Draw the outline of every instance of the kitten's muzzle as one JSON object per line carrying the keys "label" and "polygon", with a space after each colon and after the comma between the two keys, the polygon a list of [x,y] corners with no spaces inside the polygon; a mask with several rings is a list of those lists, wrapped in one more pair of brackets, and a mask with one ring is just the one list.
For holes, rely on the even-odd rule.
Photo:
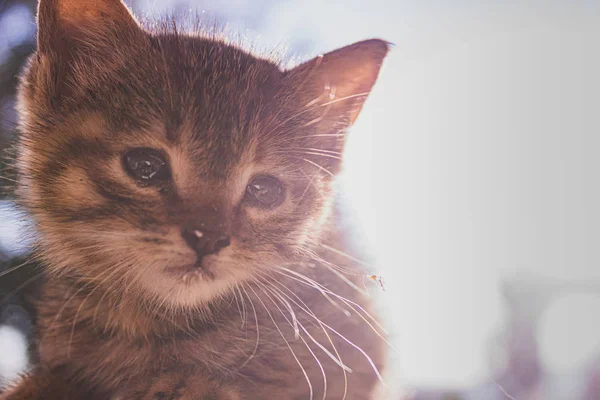
{"label": "kitten's muzzle", "polygon": [[203,257],[210,254],[216,254],[222,249],[230,245],[230,239],[228,234],[224,232],[216,230],[207,230],[202,227],[189,226],[183,228],[181,233],[186,243],[198,254],[198,262],[200,262]]}

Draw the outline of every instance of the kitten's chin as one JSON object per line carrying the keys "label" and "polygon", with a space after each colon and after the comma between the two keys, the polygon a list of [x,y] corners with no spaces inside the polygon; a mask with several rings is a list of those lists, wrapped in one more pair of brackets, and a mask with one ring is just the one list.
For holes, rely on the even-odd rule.
{"label": "kitten's chin", "polygon": [[231,266],[219,265],[215,263],[203,263],[202,265],[192,264],[168,267],[156,274],[148,274],[142,282],[153,295],[163,299],[167,303],[176,307],[197,307],[215,300],[227,293],[239,282],[247,278],[244,273],[240,271],[236,272]]}
{"label": "kitten's chin", "polygon": [[200,281],[205,281],[209,282],[218,279],[210,264],[204,263],[200,264],[196,263],[197,264],[190,264],[172,267],[167,267],[164,272],[166,276],[179,281],[185,285],[191,285]]}
{"label": "kitten's chin", "polygon": [[204,273],[197,271],[188,271],[174,278],[163,278],[162,282],[148,286],[148,288],[156,297],[164,299],[165,304],[169,304],[176,307],[198,307],[209,303],[219,298],[229,291],[234,284],[231,279],[211,278],[207,278]]}

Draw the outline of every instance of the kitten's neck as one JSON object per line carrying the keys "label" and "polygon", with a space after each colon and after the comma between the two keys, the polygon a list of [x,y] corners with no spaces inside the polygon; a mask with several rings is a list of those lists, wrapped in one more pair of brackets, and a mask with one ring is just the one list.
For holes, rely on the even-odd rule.
{"label": "kitten's neck", "polygon": [[145,302],[141,296],[127,295],[115,290],[111,291],[110,283],[106,287],[94,285],[72,278],[62,278],[48,279],[44,288],[46,297],[51,296],[56,293],[64,293],[63,298],[57,303],[58,307],[55,326],[48,326],[47,329],[63,329],[67,324],[69,329],[75,329],[79,327],[95,332],[101,335],[114,335],[132,338],[142,338],[146,339],[172,337],[192,330],[198,333],[204,330],[215,330],[215,314],[221,318],[225,317],[231,312],[223,305],[228,301],[227,296],[217,303],[208,305],[191,310],[167,308],[164,304]]}

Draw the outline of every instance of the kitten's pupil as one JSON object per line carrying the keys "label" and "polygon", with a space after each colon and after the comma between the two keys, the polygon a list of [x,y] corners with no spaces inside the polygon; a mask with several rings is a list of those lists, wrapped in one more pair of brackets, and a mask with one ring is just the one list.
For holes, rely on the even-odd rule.
{"label": "kitten's pupil", "polygon": [[159,151],[147,148],[137,148],[126,152],[124,159],[124,166],[129,175],[135,179],[147,183],[164,181],[170,179],[170,172],[166,161]]}
{"label": "kitten's pupil", "polygon": [[247,187],[246,199],[250,204],[261,207],[272,208],[281,204],[284,199],[284,195],[283,184],[275,178],[271,176],[260,176],[253,179]]}

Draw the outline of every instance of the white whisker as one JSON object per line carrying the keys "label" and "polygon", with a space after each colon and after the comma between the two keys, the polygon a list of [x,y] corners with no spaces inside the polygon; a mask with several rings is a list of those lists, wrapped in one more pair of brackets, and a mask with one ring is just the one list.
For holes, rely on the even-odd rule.
{"label": "white whisker", "polygon": [[325,103],[318,105],[321,106],[326,106],[337,103],[343,101],[359,97],[363,97],[368,95],[371,92],[361,92],[363,93],[354,94],[352,95],[334,99]]}
{"label": "white whisker", "polygon": [[[286,268],[281,267],[278,269],[290,272],[299,278],[283,274],[283,275],[295,280],[303,284],[318,290],[320,293],[327,293],[339,299],[361,317],[374,331],[377,334],[393,349],[397,351],[383,336],[378,330],[373,327],[371,323],[366,320],[362,313],[358,312],[354,306],[358,307],[373,323],[375,323],[384,334],[388,334],[387,330],[380,324],[376,318],[375,318],[359,304],[336,293],[331,291],[327,288],[319,283],[301,274]],[[279,273],[283,272],[275,270]]]}
{"label": "white whisker", "polygon": [[342,256],[347,258],[361,265],[365,266],[369,268],[373,268],[369,264],[364,261],[361,260],[349,255],[348,254],[330,246],[321,243],[321,247],[322,247],[335,253]]}
{"label": "white whisker", "polygon": [[[269,298],[275,307],[279,310],[282,315],[291,326],[296,329],[299,324],[303,331],[307,333],[312,340],[321,347],[322,347],[308,332],[301,323],[295,320],[294,324],[289,320],[283,311],[276,303],[273,299],[264,289],[269,289],[267,285],[263,285],[258,281],[255,280],[255,283],[259,284],[262,288],[263,293]],[[321,362],[313,351],[303,337],[298,334],[297,339],[299,338],[304,344],[313,357],[317,363],[321,371],[323,378],[324,385],[323,400],[325,400],[327,395],[327,379],[326,374]],[[283,304],[287,303],[289,307],[289,303],[283,298],[272,291],[270,292]]]}
{"label": "white whisker", "polygon": [[[299,360],[285,336],[281,330],[265,304],[253,288],[250,285],[249,288],[255,294],[256,298],[260,301],[272,322],[289,349],[293,357],[301,369],[304,376],[308,384],[309,388],[310,395],[309,396],[309,400],[313,400],[314,394],[312,385],[309,377],[306,371]],[[246,292],[247,296],[249,296],[244,287],[241,288]]]}
{"label": "white whisker", "polygon": [[[246,296],[247,296],[253,311],[254,317],[255,315],[256,335],[256,340],[254,348],[251,354],[248,358],[240,367],[240,369],[246,366],[256,354],[258,349],[260,338],[260,333],[258,319],[255,307],[252,300],[248,295],[242,284],[242,288],[246,294]],[[240,295],[243,300],[243,296],[240,289]],[[239,286],[238,289],[239,291]]]}
{"label": "white whisker", "polygon": [[337,357],[333,355],[330,351],[313,338],[311,334],[302,327],[305,332],[333,361],[345,371],[352,373],[350,368],[343,363],[335,345],[321,323],[321,321],[301,298],[288,288],[275,279],[274,278],[266,277],[271,279],[273,283],[279,285],[286,290],[300,302],[302,306],[289,296],[282,292],[282,290],[272,285],[269,288],[278,292],[282,296],[284,296],[291,301],[305,312],[315,319],[327,337],[337,355]]}
{"label": "white whisker", "polygon": [[[379,380],[384,386],[386,385],[381,374],[371,358],[364,350],[348,339],[343,335],[326,323],[321,321],[321,323],[331,331],[337,335],[343,340],[345,341],[361,353],[365,358],[371,366],[376,375]],[[294,273],[294,271],[289,270],[286,268],[280,268]]]}
{"label": "white whisker", "polygon": [[326,263],[325,262],[324,266],[346,283],[346,284],[360,293],[366,296],[370,296],[370,294],[362,289],[360,288],[341,273],[337,270],[333,268]]}
{"label": "white whisker", "polygon": [[337,155],[323,153],[306,151],[293,150],[289,150],[288,153],[302,154],[309,155],[314,155],[331,158],[338,160],[339,160],[343,159],[339,156],[335,156]]}
{"label": "white whisker", "polygon": [[334,177],[334,175],[333,173],[322,166],[310,160],[303,158],[299,158],[299,159],[309,163],[321,170],[325,172],[332,177]]}

